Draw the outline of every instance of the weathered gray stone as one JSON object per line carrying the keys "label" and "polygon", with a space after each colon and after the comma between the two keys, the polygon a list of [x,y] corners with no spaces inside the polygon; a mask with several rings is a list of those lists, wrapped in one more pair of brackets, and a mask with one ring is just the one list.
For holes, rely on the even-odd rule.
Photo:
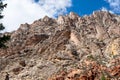
{"label": "weathered gray stone", "polygon": [[[102,72],[110,73],[113,77],[119,77],[120,73],[119,74],[120,52],[120,19],[119,15],[112,14],[108,12],[101,11],[97,11],[90,15],[90,16],[85,15],[87,16],[80,17],[76,14],[72,12],[68,15],[64,16],[59,16],[58,19],[53,19],[46,16],[42,19],[37,20],[35,21],[31,24],[21,24],[20,28],[17,30],[13,32],[9,33],[5,33],[3,34],[10,35],[11,35],[11,40],[6,43],[8,47],[8,48],[4,49],[0,49],[0,80],[5,80],[6,77],[7,79],[7,74],[9,74],[9,79],[12,80],[61,80],[87,80],[91,79],[92,80],[96,80],[100,79]],[[58,74],[58,76],[53,79],[51,78],[53,74]],[[118,68],[114,70],[113,66]],[[93,75],[96,79],[92,79]],[[63,72],[64,73],[59,74],[59,72]],[[119,79],[114,78],[117,80]],[[85,78],[86,75],[86,79]]]}

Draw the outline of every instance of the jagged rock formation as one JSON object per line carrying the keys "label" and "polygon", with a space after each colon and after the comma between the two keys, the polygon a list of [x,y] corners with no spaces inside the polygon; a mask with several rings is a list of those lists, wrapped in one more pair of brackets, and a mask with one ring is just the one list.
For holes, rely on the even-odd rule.
{"label": "jagged rock formation", "polygon": [[7,34],[11,36],[11,40],[7,43],[8,48],[4,49],[0,49],[0,80],[5,80],[6,75],[9,74],[9,79],[12,80],[101,80],[99,79],[104,80],[104,78],[108,79],[119,80],[120,78],[120,16],[118,15],[112,14],[108,12],[98,11],[88,16],[80,17],[76,14],[72,12],[68,15],[64,16],[60,16],[56,19],[53,19],[46,16],[42,19],[37,20],[35,21],[31,24],[21,24],[20,28],[16,31],[9,33],[5,33],[7,36]]}

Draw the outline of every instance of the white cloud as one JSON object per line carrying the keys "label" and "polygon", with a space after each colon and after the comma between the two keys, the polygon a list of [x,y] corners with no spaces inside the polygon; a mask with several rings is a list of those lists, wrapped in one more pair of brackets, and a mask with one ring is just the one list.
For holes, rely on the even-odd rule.
{"label": "white cloud", "polygon": [[107,8],[103,7],[100,9],[103,11],[108,11]]}
{"label": "white cloud", "polygon": [[110,10],[106,9],[108,8],[103,7],[102,6],[101,11],[111,12],[110,13],[114,14],[114,12]]}
{"label": "white cloud", "polygon": [[104,0],[107,1],[109,3],[111,10],[115,13],[120,13],[120,0]]}
{"label": "white cloud", "polygon": [[28,22],[26,23],[31,23],[35,20],[43,17],[46,15],[50,17],[53,17],[57,15],[62,14],[66,12],[66,8],[71,6],[72,5],[72,1],[70,0],[39,0],[37,3],[33,0],[3,0],[5,1],[3,2],[8,4],[6,9],[4,9],[3,14],[5,15],[2,21],[6,29],[6,31],[11,31],[16,30],[19,26],[19,25]]}

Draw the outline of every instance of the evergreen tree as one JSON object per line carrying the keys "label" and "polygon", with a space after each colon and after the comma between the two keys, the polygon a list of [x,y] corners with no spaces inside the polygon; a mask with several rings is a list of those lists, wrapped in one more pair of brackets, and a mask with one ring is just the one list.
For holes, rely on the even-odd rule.
{"label": "evergreen tree", "polygon": [[[8,39],[9,41],[10,37],[11,36],[1,35],[0,33],[0,48],[5,48],[6,46],[5,45],[5,41],[6,43]],[[3,17],[2,13],[3,9],[7,6],[7,4],[3,4],[2,0],[0,0],[0,19],[4,18]],[[5,29],[5,28],[1,22],[0,25],[0,31]]]}

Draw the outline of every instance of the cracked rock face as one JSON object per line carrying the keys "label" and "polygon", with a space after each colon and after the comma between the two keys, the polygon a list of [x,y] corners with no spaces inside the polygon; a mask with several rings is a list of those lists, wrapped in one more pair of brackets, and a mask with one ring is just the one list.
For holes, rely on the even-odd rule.
{"label": "cracked rock face", "polygon": [[120,55],[120,38],[118,38],[113,40],[112,40],[108,46],[107,45],[106,52],[109,53],[111,55],[117,56],[115,55]]}
{"label": "cracked rock face", "polygon": [[72,12],[69,14],[65,16],[60,16],[56,19],[48,18],[50,17],[46,16],[42,19],[37,20],[35,21],[31,24],[25,23],[27,24],[21,24],[20,28],[17,30],[13,32],[9,33],[3,33],[11,36],[11,40],[6,43],[8,47],[8,48],[4,49],[0,49],[0,80],[5,80],[5,78],[9,78],[11,80],[99,80],[103,78],[108,79],[119,80],[120,78],[120,16],[106,12],[101,11],[97,11],[90,15],[81,17],[76,14]]}

